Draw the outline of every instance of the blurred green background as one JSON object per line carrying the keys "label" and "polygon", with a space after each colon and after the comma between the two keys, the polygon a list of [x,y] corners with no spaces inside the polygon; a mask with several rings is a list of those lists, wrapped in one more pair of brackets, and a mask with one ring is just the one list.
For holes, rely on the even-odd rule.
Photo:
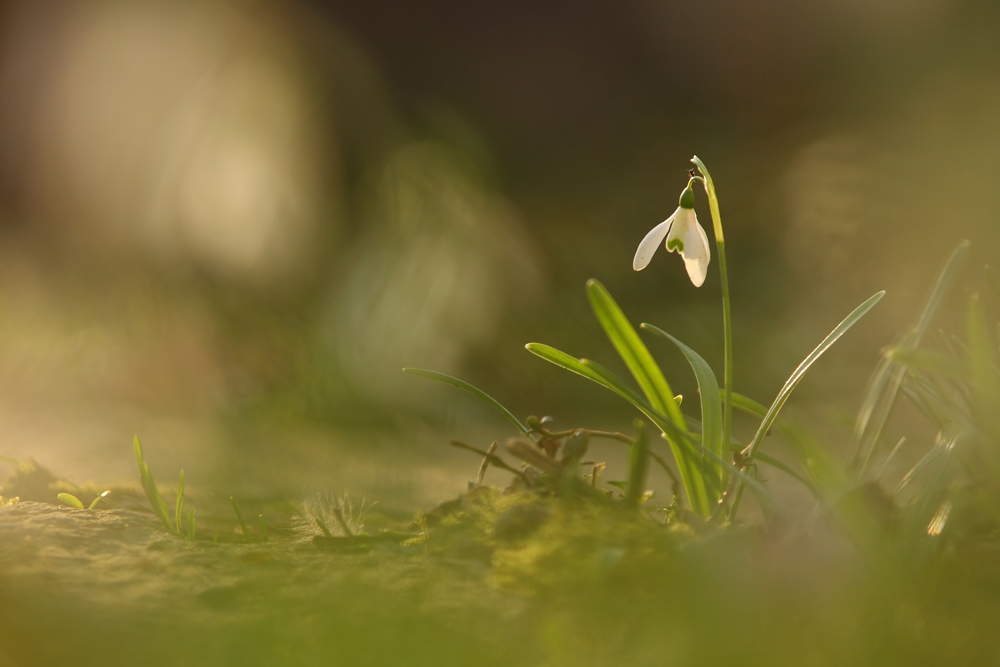
{"label": "blurred green background", "polygon": [[[635,322],[650,321],[690,344],[721,372],[722,340],[719,279],[713,262],[706,285],[695,290],[676,257],[658,256],[642,274],[631,271],[631,256],[644,233],[674,210],[692,153],[704,158],[718,186],[727,233],[734,308],[736,389],[767,403],[805,354],[853,307],[881,288],[889,295],[807,378],[789,408],[818,417],[837,441],[837,410],[852,412],[881,348],[911,321],[941,261],[960,238],[972,239],[974,263],[990,262],[1000,234],[1000,4],[986,0],[679,1],[559,2],[287,2],[5,1],[0,17],[0,454],[37,460],[75,481],[133,479],[131,435],[142,435],[151,465],[168,480],[183,465],[194,488],[298,497],[342,487],[401,504],[427,505],[456,494],[474,473],[476,461],[443,445],[452,436],[481,445],[508,435],[505,425],[465,395],[401,374],[401,366],[418,366],[456,374],[487,390],[519,414],[552,414],[560,426],[629,427],[629,407],[526,353],[522,344],[535,340],[618,367],[585,302],[584,280],[601,279]],[[675,389],[691,396],[695,386],[679,353],[651,342]],[[708,228],[708,210],[699,192],[698,211]]]}

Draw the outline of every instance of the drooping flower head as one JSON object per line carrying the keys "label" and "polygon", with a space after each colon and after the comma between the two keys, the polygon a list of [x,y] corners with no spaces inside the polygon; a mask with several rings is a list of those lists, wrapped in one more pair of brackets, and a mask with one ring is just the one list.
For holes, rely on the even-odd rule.
{"label": "drooping flower head", "polygon": [[678,207],[671,216],[651,230],[644,238],[639,245],[633,261],[633,268],[637,271],[644,269],[649,263],[659,244],[665,240],[665,246],[668,251],[681,253],[689,278],[695,287],[700,287],[704,282],[711,257],[707,236],[697,219],[694,209],[694,195],[690,182],[681,194]]}

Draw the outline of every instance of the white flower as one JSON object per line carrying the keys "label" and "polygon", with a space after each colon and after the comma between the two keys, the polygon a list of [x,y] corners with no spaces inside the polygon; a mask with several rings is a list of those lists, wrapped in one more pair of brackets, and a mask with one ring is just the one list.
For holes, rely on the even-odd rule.
{"label": "white flower", "polygon": [[711,257],[707,236],[697,219],[693,206],[693,193],[689,186],[681,195],[680,204],[670,217],[652,229],[644,238],[639,245],[633,261],[633,268],[637,271],[644,269],[649,263],[659,244],[665,240],[665,246],[669,252],[678,251],[684,260],[686,269],[690,279],[695,287],[700,287],[704,282]]}

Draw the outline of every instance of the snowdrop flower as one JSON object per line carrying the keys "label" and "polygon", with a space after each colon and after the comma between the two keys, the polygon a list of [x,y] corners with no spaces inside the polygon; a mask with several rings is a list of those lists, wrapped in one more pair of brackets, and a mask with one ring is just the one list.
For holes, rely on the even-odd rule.
{"label": "snowdrop flower", "polygon": [[652,229],[640,243],[633,261],[633,268],[637,271],[644,269],[649,263],[659,244],[665,240],[665,248],[671,252],[679,252],[684,260],[686,269],[690,279],[695,287],[700,287],[704,282],[711,257],[707,236],[697,219],[694,209],[694,195],[689,183],[680,196],[679,206],[670,217]]}

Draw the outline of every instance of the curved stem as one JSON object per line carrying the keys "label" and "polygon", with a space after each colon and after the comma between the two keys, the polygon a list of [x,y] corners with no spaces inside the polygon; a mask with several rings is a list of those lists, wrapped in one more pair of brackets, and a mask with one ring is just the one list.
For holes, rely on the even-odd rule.
{"label": "curved stem", "polygon": [[711,176],[704,164],[697,156],[693,156],[692,161],[697,167],[703,176],[702,183],[708,196],[715,238],[718,251],[722,290],[724,330],[724,401],[723,442],[728,443],[731,439],[733,375],[732,346],[731,303],[730,298],[724,236],[718,200]]}

